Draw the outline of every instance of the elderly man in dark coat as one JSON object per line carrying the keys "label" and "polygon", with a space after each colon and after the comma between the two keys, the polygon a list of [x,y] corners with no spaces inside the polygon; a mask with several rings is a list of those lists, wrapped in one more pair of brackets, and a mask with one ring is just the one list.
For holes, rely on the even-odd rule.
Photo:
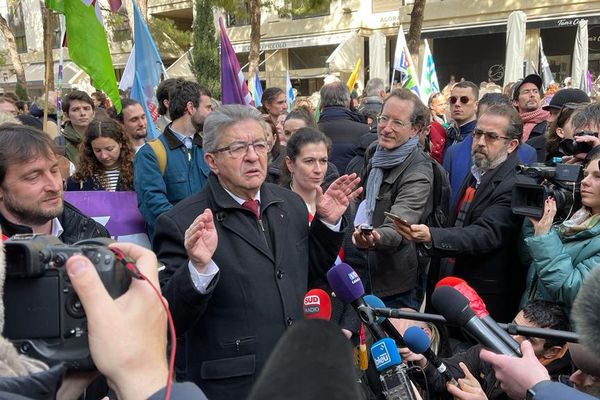
{"label": "elderly man in dark coat", "polygon": [[510,322],[518,308],[518,301],[524,288],[526,270],[519,265],[517,247],[522,218],[512,213],[511,206],[512,189],[515,182],[515,166],[520,162],[516,150],[519,146],[523,124],[515,109],[508,105],[496,105],[487,109],[477,122],[473,135],[471,174],[465,178],[458,196],[459,200],[447,228],[430,228],[425,225],[414,225],[406,226],[396,223],[396,228],[405,239],[421,243],[432,257],[454,257],[454,275],[465,279],[479,294],[485,302],[490,313],[497,321]]}
{"label": "elderly man in dark coat", "polygon": [[299,196],[284,188],[264,182],[266,176],[268,147],[266,133],[268,128],[258,113],[250,107],[232,105],[221,107],[207,117],[204,127],[205,159],[212,172],[207,185],[202,191],[186,199],[158,218],[154,242],[160,260],[167,266],[161,277],[164,295],[169,303],[178,333],[186,335],[187,378],[198,384],[212,400],[245,398],[273,348],[288,326],[302,318],[302,301],[310,279],[321,277],[334,262],[344,234],[339,232],[342,216],[348,205],[362,191],[354,189],[360,180],[354,176],[343,176],[337,179],[324,194],[318,187],[317,214],[309,228],[306,206]]}

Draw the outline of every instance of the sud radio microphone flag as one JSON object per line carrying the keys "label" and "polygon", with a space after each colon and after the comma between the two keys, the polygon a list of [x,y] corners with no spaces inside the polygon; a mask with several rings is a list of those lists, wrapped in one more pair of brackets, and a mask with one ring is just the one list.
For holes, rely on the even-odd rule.
{"label": "sud radio microphone flag", "polygon": [[331,320],[332,306],[330,297],[324,290],[316,288],[318,289],[312,289],[305,294],[303,304],[303,313],[305,319],[314,319]]}

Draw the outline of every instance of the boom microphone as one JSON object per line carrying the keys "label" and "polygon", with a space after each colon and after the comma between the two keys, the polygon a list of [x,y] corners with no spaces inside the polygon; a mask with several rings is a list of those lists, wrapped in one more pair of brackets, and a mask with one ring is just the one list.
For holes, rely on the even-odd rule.
{"label": "boom microphone", "polygon": [[[394,339],[397,345],[401,347],[406,347],[404,340],[402,336],[397,330],[391,322],[386,317],[379,315],[376,320],[375,320],[377,324],[381,325],[383,329],[390,337]],[[378,297],[374,295],[367,295],[363,297],[365,302],[371,309],[380,308],[385,308],[384,302]]]}
{"label": "boom microphone", "polygon": [[518,355],[486,325],[476,316],[474,311],[470,307],[467,298],[460,293],[455,288],[447,286],[440,286],[434,290],[432,297],[432,305],[445,317],[448,322],[452,323],[464,328],[468,332],[475,337],[478,342],[498,353],[516,357]]}
{"label": "boom microphone", "polygon": [[520,345],[513,337],[500,327],[496,321],[491,317],[484,302],[477,292],[462,279],[454,277],[447,277],[437,282],[436,287],[444,285],[453,287],[466,297],[470,306],[478,317],[502,340],[519,356],[521,356]]}
{"label": "boom microphone", "polygon": [[458,387],[458,384],[454,377],[451,375],[447,367],[431,349],[431,341],[428,335],[420,328],[416,326],[412,326],[407,329],[404,334],[404,339],[407,346],[413,353],[421,354],[430,362],[431,362],[438,371],[444,378],[448,382]]}
{"label": "boom microphone", "polygon": [[365,302],[363,298],[364,293],[364,287],[359,276],[348,264],[341,263],[332,267],[327,273],[327,279],[330,287],[338,298],[346,304],[351,304],[357,312],[362,321],[365,323],[377,340],[384,338],[385,335],[381,327],[375,323],[373,313],[371,309]]}
{"label": "boom microphone", "polygon": [[312,289],[305,294],[303,304],[303,313],[305,319],[317,319],[330,320],[332,311],[331,299],[325,291],[317,288],[318,289]]}

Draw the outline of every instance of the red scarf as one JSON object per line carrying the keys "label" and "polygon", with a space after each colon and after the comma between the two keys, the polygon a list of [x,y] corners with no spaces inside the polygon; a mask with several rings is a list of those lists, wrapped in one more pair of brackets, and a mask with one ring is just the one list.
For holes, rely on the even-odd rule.
{"label": "red scarf", "polygon": [[540,108],[536,110],[529,112],[521,112],[520,115],[524,124],[522,138],[521,142],[523,143],[527,141],[532,130],[537,124],[548,119],[549,112]]}

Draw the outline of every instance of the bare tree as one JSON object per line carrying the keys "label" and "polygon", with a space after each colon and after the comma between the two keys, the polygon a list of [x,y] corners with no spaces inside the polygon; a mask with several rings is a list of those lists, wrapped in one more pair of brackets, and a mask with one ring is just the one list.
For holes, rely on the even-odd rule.
{"label": "bare tree", "polygon": [[418,57],[419,46],[425,7],[426,0],[415,0],[411,14],[410,27],[408,32],[407,43],[408,48],[410,52],[413,57]]}
{"label": "bare tree", "polygon": [[22,65],[20,57],[18,53],[16,44],[15,37],[10,28],[8,23],[4,17],[0,14],[0,32],[2,35],[8,51],[9,58],[14,68],[17,79],[17,87],[20,87],[24,94],[27,95],[27,84],[23,65]]}
{"label": "bare tree", "polygon": [[250,4],[250,23],[251,27],[250,38],[250,46],[248,58],[249,66],[249,79],[252,79],[258,69],[260,54],[261,19],[260,0],[249,0]]}
{"label": "bare tree", "polygon": [[43,37],[44,55],[46,68],[49,68],[46,74],[46,85],[50,91],[54,89],[54,68],[53,51],[54,37],[53,16],[53,12],[41,4],[43,23]]}

